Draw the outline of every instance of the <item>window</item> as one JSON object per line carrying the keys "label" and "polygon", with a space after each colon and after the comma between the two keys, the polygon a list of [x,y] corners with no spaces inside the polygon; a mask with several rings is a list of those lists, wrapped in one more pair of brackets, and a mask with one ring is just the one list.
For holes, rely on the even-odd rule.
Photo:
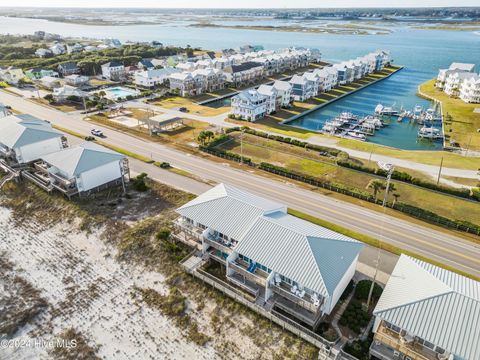
{"label": "window", "polygon": [[424,346],[432,350],[436,349],[435,348],[435,345],[425,340],[423,344],[424,344]]}

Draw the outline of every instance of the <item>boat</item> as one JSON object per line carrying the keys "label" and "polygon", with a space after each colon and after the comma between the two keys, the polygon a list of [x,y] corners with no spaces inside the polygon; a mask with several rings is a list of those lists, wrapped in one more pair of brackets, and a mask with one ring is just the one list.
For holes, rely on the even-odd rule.
{"label": "boat", "polygon": [[366,140],[366,136],[358,131],[349,131],[348,133],[347,131],[346,137],[351,138],[357,140],[365,141]]}
{"label": "boat", "polygon": [[375,109],[375,113],[379,115],[388,116],[397,116],[399,115],[399,111],[397,110],[392,106],[391,107],[382,105],[383,104],[378,104]]}
{"label": "boat", "polygon": [[353,114],[354,113],[348,112],[341,112],[337,118],[338,119],[349,121],[356,121],[358,120],[358,116]]}
{"label": "boat", "polygon": [[329,133],[334,133],[336,131],[337,127],[331,122],[325,122],[325,123],[322,128],[322,131]]}
{"label": "boat", "polygon": [[418,132],[417,136],[421,138],[429,139],[433,139],[433,140],[437,139],[441,139],[444,137],[443,136],[440,129],[436,128],[423,126]]}

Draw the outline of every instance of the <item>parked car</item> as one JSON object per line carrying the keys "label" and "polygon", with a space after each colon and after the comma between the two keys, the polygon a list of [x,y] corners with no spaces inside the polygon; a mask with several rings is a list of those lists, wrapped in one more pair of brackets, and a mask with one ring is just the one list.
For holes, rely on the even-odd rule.
{"label": "parked car", "polygon": [[104,136],[103,132],[99,129],[92,129],[91,132],[92,135],[99,137],[104,137]]}
{"label": "parked car", "polygon": [[96,140],[95,137],[91,136],[86,136],[85,139],[85,141],[95,141]]}
{"label": "parked car", "polygon": [[179,110],[181,112],[186,112],[184,113],[188,112],[188,109],[185,107],[180,107]]}

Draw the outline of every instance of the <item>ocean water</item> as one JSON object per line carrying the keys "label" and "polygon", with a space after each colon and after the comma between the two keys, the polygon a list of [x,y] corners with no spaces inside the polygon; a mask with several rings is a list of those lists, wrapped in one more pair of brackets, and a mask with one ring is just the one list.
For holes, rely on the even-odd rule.
{"label": "ocean water", "polygon": [[[123,41],[148,41],[157,40],[169,45],[193,46],[216,50],[248,44],[261,44],[267,49],[274,49],[292,46],[314,47],[320,49],[325,60],[336,62],[350,59],[378,49],[390,50],[395,63],[406,68],[386,80],[371,86],[321,109],[297,121],[295,125],[314,130],[321,128],[321,124],[327,119],[342,111],[348,111],[360,114],[372,113],[376,104],[396,105],[411,108],[417,104],[429,107],[428,102],[415,96],[418,85],[436,75],[439,68],[447,67],[453,61],[474,63],[480,71],[480,32],[448,31],[416,29],[405,26],[395,26],[392,33],[387,35],[347,35],[265,31],[212,28],[198,28],[190,27],[184,22],[168,23],[156,25],[98,26],[59,23],[42,20],[0,17],[0,33],[10,33],[31,34],[38,29],[67,36],[81,36],[100,39],[110,37],[117,38]],[[405,123],[395,123],[382,130],[374,137],[370,137],[369,141],[405,149],[440,149],[439,143],[417,142],[416,135],[418,127]],[[265,24],[265,20],[248,22],[253,25]],[[278,24],[287,25],[284,20],[279,20]],[[276,20],[269,20],[268,24],[274,24]],[[309,20],[308,26],[313,26]]]}

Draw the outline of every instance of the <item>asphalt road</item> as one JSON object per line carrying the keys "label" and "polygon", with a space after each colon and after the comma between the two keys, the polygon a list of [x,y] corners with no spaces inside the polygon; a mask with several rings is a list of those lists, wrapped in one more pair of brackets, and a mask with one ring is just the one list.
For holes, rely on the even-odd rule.
{"label": "asphalt road", "polygon": [[[103,128],[107,137],[104,141],[111,144],[151,158],[157,161],[166,161],[178,168],[183,169],[211,181],[228,183],[248,190],[254,193],[285,203],[290,207],[362,233],[382,240],[393,245],[454,267],[461,270],[480,277],[480,246],[459,237],[390,216],[300,188],[286,182],[275,181],[252,173],[231,168],[225,165],[178,151],[160,144],[146,141],[111,129]],[[0,102],[11,106],[16,110],[48,120],[57,125],[84,134],[88,134],[93,125],[81,119],[78,114],[67,114],[4,92],[0,92]],[[392,270],[392,254],[383,253],[381,261],[384,271]],[[374,250],[368,247],[362,259],[371,264]],[[156,168],[151,166],[152,171],[147,171],[150,175]],[[185,189],[190,185],[184,183]]]}

